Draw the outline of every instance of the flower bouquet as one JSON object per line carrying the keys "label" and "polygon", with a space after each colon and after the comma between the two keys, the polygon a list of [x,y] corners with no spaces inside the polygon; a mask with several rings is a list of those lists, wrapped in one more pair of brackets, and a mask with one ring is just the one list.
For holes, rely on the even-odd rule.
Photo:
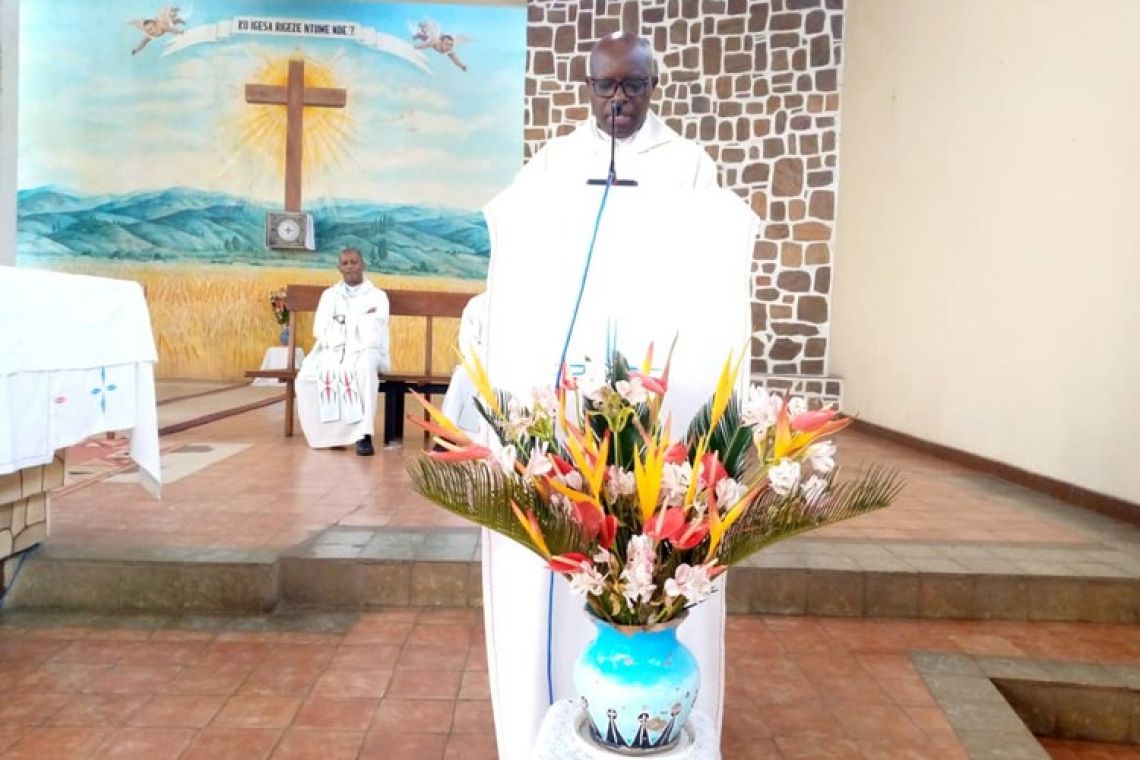
{"label": "flower bouquet", "polygon": [[285,289],[271,290],[269,294],[269,299],[277,324],[281,326],[287,326],[289,319],[289,310],[287,306],[287,294]]}
{"label": "flower bouquet", "polygon": [[[651,377],[652,347],[639,371],[617,352],[604,367],[590,365],[578,379],[561,374],[557,387],[537,389],[527,401],[493,388],[477,356],[462,359],[478,393],[476,405],[494,437],[492,446],[473,440],[427,401],[420,398],[432,421],[420,423],[434,435],[438,449],[411,460],[408,467],[416,491],[453,513],[511,538],[538,554],[582,596],[590,613],[603,624],[647,630],[663,628],[714,592],[714,579],[727,568],[775,541],[890,505],[902,486],[895,473],[876,467],[847,482],[838,481],[833,436],[852,421],[830,408],[809,410],[803,399],[769,393],[753,385],[743,399],[734,393],[741,360],[728,357],[711,397],[677,438],[662,404],[669,385],[669,360],[661,376]],[[590,699],[591,734],[603,745],[625,749],[637,745],[630,734],[645,732],[645,723],[623,733],[606,705]],[[664,704],[659,725],[670,722],[657,739],[640,739],[661,748],[674,742],[695,697],[695,683]]]}
{"label": "flower bouquet", "polygon": [[281,328],[279,335],[279,341],[282,346],[288,345],[289,339],[289,310],[287,304],[287,293],[285,289],[271,290],[268,297],[277,323]]}

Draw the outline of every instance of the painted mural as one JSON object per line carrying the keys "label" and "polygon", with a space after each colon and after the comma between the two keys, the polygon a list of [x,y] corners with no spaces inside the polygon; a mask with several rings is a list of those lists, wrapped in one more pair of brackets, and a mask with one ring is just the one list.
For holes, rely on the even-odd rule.
{"label": "painted mural", "polygon": [[[345,246],[358,248],[379,286],[477,291],[486,273],[489,245],[480,209],[521,165],[525,50],[525,9],[448,4],[197,0],[191,5],[158,5],[139,0],[29,0],[21,4],[17,264],[137,279],[145,284],[160,351],[160,377],[236,377],[256,364],[277,333],[265,294],[290,282],[333,283],[336,256]],[[311,251],[268,246],[269,214],[287,210],[312,215]],[[289,129],[299,138],[300,151],[287,147]]]}

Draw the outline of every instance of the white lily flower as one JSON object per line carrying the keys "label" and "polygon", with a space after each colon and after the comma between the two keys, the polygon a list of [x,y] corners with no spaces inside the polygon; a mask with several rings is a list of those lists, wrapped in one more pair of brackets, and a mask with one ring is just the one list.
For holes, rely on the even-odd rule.
{"label": "white lily flower", "polygon": [[504,473],[509,476],[514,474],[515,470],[515,464],[517,460],[517,451],[514,445],[508,445],[494,453],[494,457],[499,466]]}
{"label": "white lily flower", "polygon": [[525,406],[515,398],[511,398],[508,402],[507,409],[507,419],[505,425],[505,431],[509,438],[516,438],[525,433],[533,422],[533,417]]}
{"label": "white lily flower", "polygon": [[553,464],[547,455],[547,444],[544,442],[540,442],[535,447],[525,467],[523,475],[527,478],[532,478],[539,477],[548,473],[553,469]]}
{"label": "white lily flower", "polygon": [[680,504],[687,492],[692,475],[692,466],[688,461],[681,464],[664,464],[662,474],[662,496],[667,506],[676,506]]}
{"label": "white lily flower", "polygon": [[755,434],[763,434],[775,421],[780,401],[778,396],[771,395],[764,389],[756,385],[751,385],[742,407],[742,424],[753,428]]}
{"label": "white lily flower", "polygon": [[829,473],[835,466],[834,456],[836,451],[836,446],[834,442],[828,440],[811,444],[806,451],[806,458],[810,460],[812,469],[818,473],[825,474]]}
{"label": "white lily flower", "polygon": [[556,416],[558,407],[557,398],[554,390],[549,387],[542,387],[532,389],[532,394],[535,412],[551,418]]}
{"label": "white lily flower", "polygon": [[578,378],[578,387],[583,396],[591,400],[599,401],[604,391],[608,389],[604,366],[592,361],[588,360],[585,363],[585,369],[583,375]]}
{"label": "white lily flower", "polygon": [[737,504],[746,492],[745,487],[735,479],[726,477],[722,479],[717,483],[716,490],[716,503],[722,509],[727,509]]}
{"label": "white lily flower", "polygon": [[802,397],[793,397],[789,399],[787,408],[789,420],[793,420],[801,414],[807,411],[807,405],[806,400]]}
{"label": "white lily flower", "polygon": [[627,563],[621,574],[621,579],[625,584],[623,594],[631,606],[650,600],[657,587],[653,580],[653,572],[656,558],[653,540],[647,536],[642,535],[631,538],[627,547]]}
{"label": "white lily flower", "polygon": [[798,461],[784,459],[779,463],[768,470],[768,479],[774,491],[781,496],[786,496],[795,489],[799,481],[801,473],[801,467]]}
{"label": "white lily flower", "polygon": [[634,473],[620,469],[612,465],[607,468],[606,474],[605,487],[606,495],[612,500],[616,499],[621,496],[633,495],[635,488],[635,482]]}
{"label": "white lily flower", "polygon": [[667,596],[671,598],[682,596],[691,604],[696,604],[708,598],[713,593],[713,585],[712,580],[709,576],[709,565],[690,566],[686,564],[680,564],[676,569],[673,577],[665,581],[664,589]]}
{"label": "white lily flower", "polygon": [[810,506],[816,506],[820,499],[826,495],[828,488],[828,481],[824,478],[813,474],[802,484],[801,489],[806,502]]}
{"label": "white lily flower", "polygon": [[581,571],[571,574],[569,579],[571,591],[579,596],[592,595],[601,595],[605,590],[605,583],[604,576],[588,562],[582,562]]}
{"label": "white lily flower", "polygon": [[647,390],[643,387],[641,378],[635,378],[631,380],[620,380],[615,383],[616,390],[620,396],[631,404],[636,405],[645,403],[648,398]]}

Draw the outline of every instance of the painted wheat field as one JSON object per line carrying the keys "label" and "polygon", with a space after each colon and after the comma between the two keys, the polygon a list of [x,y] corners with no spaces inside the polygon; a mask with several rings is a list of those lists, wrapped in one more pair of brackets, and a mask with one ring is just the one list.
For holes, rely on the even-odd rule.
{"label": "painted wheat field", "polygon": [[[269,292],[291,284],[333,284],[340,278],[336,272],[300,268],[264,269],[218,265],[172,266],[71,264],[58,268],[74,273],[133,280],[144,286],[159,358],[156,374],[159,379],[242,380],[244,371],[259,368],[266,348],[278,344],[280,331],[269,303]],[[422,371],[424,319],[413,317],[394,317],[391,324],[391,346],[394,372]],[[389,276],[366,273],[374,285],[386,290],[408,289],[476,293],[482,290],[483,282],[443,278]],[[432,368],[438,374],[449,374],[455,363],[459,319],[438,319],[434,321]],[[297,343],[307,352],[312,343],[312,315],[301,315]]]}

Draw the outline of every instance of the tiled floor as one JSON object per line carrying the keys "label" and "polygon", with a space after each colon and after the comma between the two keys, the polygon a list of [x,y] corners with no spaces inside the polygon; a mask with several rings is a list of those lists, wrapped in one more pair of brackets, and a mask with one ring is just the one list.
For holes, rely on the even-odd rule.
{"label": "tiled floor", "polygon": [[[279,404],[162,438],[164,450],[192,444],[245,443],[249,448],[167,486],[161,502],[152,501],[138,486],[99,481],[54,499],[52,534],[57,543],[284,549],[335,525],[354,527],[446,527],[466,524],[410,492],[403,459],[414,451],[416,438],[409,429],[408,447],[381,451],[373,458],[356,457],[353,451],[310,450],[300,435],[287,439],[281,436],[281,408]],[[838,437],[841,464],[854,470],[863,462],[879,462],[899,468],[909,483],[903,495],[889,510],[865,516],[812,534],[813,539],[854,539],[891,541],[1014,542],[1021,544],[1079,544],[1093,537],[1077,519],[1058,519],[1054,512],[1037,508],[1022,491],[1010,492],[953,465],[851,431]]]}
{"label": "tiled floor", "polygon": [[[495,758],[481,625],[477,611],[396,609],[373,614],[256,619],[138,619],[8,614],[0,623],[0,675],[15,688],[0,705],[0,757],[17,759],[137,758],[141,760],[348,759],[422,760]],[[955,735],[906,654],[918,650],[1140,664],[1140,639],[1130,627],[1068,624],[877,621],[747,616],[729,618],[727,710],[723,749],[726,760],[761,758],[927,758],[941,760],[966,757]],[[1082,751],[1118,754],[1073,754],[1073,743],[1052,742],[1055,757],[1134,757],[1135,747],[1084,746]]]}

